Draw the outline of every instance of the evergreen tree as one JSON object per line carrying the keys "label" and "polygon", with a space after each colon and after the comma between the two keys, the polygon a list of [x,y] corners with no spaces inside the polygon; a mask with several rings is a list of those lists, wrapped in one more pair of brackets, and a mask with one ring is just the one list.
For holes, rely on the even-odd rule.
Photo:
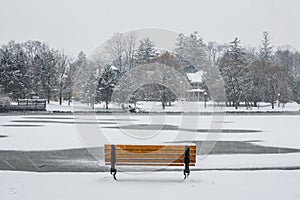
{"label": "evergreen tree", "polygon": [[139,46],[136,55],[138,64],[139,63],[147,63],[156,56],[156,54],[155,45],[153,41],[152,42],[149,38],[145,38],[141,40],[140,39],[140,44]]}
{"label": "evergreen tree", "polygon": [[270,60],[272,56],[273,52],[273,46],[271,46],[270,42],[271,40],[268,32],[266,30],[264,33],[263,31],[263,36],[262,43],[259,50],[259,57],[262,59],[266,60]]}
{"label": "evergreen tree", "polygon": [[75,76],[74,81],[74,88],[73,93],[74,91],[74,96],[76,99],[86,103],[90,103],[90,91],[91,89],[89,88],[90,84],[91,81],[95,81],[93,80],[88,79],[91,77],[91,74],[96,73],[94,67],[88,60],[83,52],[80,52],[77,58],[73,64],[72,64]]}
{"label": "evergreen tree", "polygon": [[118,79],[120,75],[120,71],[116,68],[114,66],[110,66],[110,65],[105,68],[103,73],[98,82],[96,93],[96,102],[105,102],[106,108],[107,109],[108,109],[108,105],[111,100],[112,94],[115,87]]}
{"label": "evergreen tree", "polygon": [[206,45],[203,41],[201,37],[200,38],[198,34],[195,30],[195,32],[189,35],[190,36],[186,36],[183,34],[179,34],[177,40],[175,52],[181,61],[187,61],[199,70],[207,71],[208,69],[209,62],[208,57],[208,49]]}
{"label": "evergreen tree", "polygon": [[228,103],[233,105],[237,109],[239,105],[242,98],[246,99],[246,93],[248,89],[252,87],[252,80],[250,79],[249,72],[248,63],[246,58],[245,53],[240,44],[240,40],[236,39],[230,43],[230,48],[219,61],[219,69],[225,83],[226,94]]}
{"label": "evergreen tree", "polygon": [[0,71],[0,86],[2,91],[7,95],[14,100],[16,100],[19,98],[25,98],[27,93],[29,89],[27,82],[26,76],[24,76],[26,73],[26,58],[23,50],[20,44],[13,42],[15,41],[10,41],[8,44],[3,46],[0,52],[0,66],[1,64]]}

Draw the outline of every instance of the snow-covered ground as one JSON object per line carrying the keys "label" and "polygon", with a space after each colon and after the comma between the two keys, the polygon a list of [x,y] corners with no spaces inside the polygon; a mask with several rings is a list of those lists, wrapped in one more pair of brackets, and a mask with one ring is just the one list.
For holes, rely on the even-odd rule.
{"label": "snow-covered ground", "polygon": [[[270,103],[266,103],[260,102],[258,107],[253,107],[249,108],[243,107],[239,107],[237,110],[233,107],[223,107],[219,106],[212,101],[207,102],[205,107],[205,103],[203,102],[174,101],[171,106],[166,106],[164,111],[160,102],[153,102],[139,101],[137,103],[137,107],[145,111],[156,112],[217,112],[215,111],[222,112],[276,112],[281,111],[279,112],[292,111],[300,111],[300,105],[294,102],[292,102],[285,104],[280,104],[278,108],[277,102],[273,110]],[[63,105],[59,105],[58,102],[52,102],[49,104],[47,104],[47,111],[62,111],[66,112],[67,111],[71,112],[76,111],[93,111],[93,109],[85,104],[78,102],[71,103],[69,107],[67,102],[63,102]],[[117,104],[111,103],[109,105],[110,110],[121,110],[121,106]],[[95,104],[95,110],[105,110],[105,103]]]}
{"label": "snow-covered ground", "polygon": [[0,189],[1,199],[6,200],[13,200],[17,199],[26,200],[64,200],[68,199],[77,200],[87,199],[91,200],[108,199],[141,199],[145,200],[162,199],[204,199],[217,200],[221,199],[240,200],[266,199],[275,200],[283,199],[296,200],[300,198],[300,192],[299,188],[300,180],[300,176],[299,171],[262,171],[246,172],[213,171],[209,172],[198,172],[192,173],[189,180],[182,182],[182,178],[181,173],[168,172],[146,173],[141,174],[137,173],[124,173],[119,175],[120,182],[114,181],[108,173],[41,173],[9,172],[0,172]]}
{"label": "snow-covered ground", "polygon": [[[165,115],[113,114],[85,115],[81,114],[51,115],[18,115],[0,116],[0,135],[7,136],[0,138],[0,155],[2,150],[30,151],[53,150],[92,147],[108,142],[115,143],[154,143],[192,141],[196,143],[200,141],[217,140],[221,144],[233,145],[237,153],[216,153],[203,156],[197,156],[197,164],[188,181],[182,182],[182,172],[124,172],[118,173],[119,182],[115,182],[108,173],[47,173],[0,171],[0,199],[52,199],[97,199],[101,198],[114,199],[120,198],[145,199],[159,199],[164,198],[181,199],[185,198],[194,199],[295,199],[300,199],[300,170],[269,170],[247,171],[247,168],[279,168],[300,167],[300,152],[282,153],[285,148],[300,150],[300,128],[298,124],[300,120],[300,115],[227,115],[222,116],[196,115]],[[106,141],[88,141],[86,135],[95,132],[105,136]],[[278,153],[252,153],[257,148],[278,148]],[[221,126],[225,132],[220,134],[216,132],[208,133],[204,130],[217,128]],[[159,125],[167,125],[162,131]],[[238,153],[246,150],[250,153]],[[197,128],[201,132],[194,132]]]}

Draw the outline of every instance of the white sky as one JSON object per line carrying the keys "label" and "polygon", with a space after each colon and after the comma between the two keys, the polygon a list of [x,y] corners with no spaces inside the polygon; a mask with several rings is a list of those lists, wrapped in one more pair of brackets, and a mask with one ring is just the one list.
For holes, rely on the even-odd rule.
{"label": "white sky", "polygon": [[69,53],[75,55],[82,50],[88,54],[107,39],[115,32],[125,32],[133,29],[149,27],[154,27],[174,30],[180,32],[189,33],[197,29],[204,40],[215,41],[222,43],[232,41],[237,35],[244,45],[258,45],[262,37],[262,32],[266,30],[270,32],[273,45],[277,46],[287,44],[289,44],[300,50],[300,28],[299,24],[300,14],[300,0],[294,0],[186,0],[182,1],[172,0],[71,0],[0,0],[0,43],[1,45],[10,40],[22,41],[29,40],[39,40],[46,41],[50,46],[65,50]]}

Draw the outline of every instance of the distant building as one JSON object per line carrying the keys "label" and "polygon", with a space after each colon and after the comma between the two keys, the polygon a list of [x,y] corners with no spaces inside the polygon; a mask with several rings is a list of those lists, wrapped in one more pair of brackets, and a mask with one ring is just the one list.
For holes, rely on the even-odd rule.
{"label": "distant building", "polygon": [[204,95],[206,91],[204,88],[204,81],[203,77],[205,73],[204,71],[198,71],[194,73],[186,73],[189,83],[190,81],[191,88],[186,91],[186,100],[191,101],[203,101],[204,99]]}

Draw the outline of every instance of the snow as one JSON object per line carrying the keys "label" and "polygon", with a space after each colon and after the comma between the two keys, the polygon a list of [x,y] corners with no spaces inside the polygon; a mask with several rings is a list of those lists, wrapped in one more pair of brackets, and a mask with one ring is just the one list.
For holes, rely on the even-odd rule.
{"label": "snow", "polygon": [[[300,111],[300,105],[295,102],[291,102],[284,105],[281,103],[279,108],[277,103],[274,109],[271,108],[271,104],[262,102],[259,103],[259,107],[253,107],[249,108],[240,106],[237,110],[233,107],[225,107],[218,104],[212,101],[206,101],[206,109],[203,101],[196,102],[184,101],[181,100],[179,101],[172,102],[172,106],[166,106],[164,111],[162,108],[161,102],[147,101],[137,101],[137,107],[145,111],[150,112],[183,112],[187,113],[204,112],[211,112],[209,113],[216,112],[285,112]],[[52,102],[46,105],[46,110],[50,112],[56,112],[54,111],[63,112],[90,111],[107,111],[105,108],[105,103],[95,104],[95,110],[86,104],[74,101],[69,107],[66,101],[61,105],[57,102]],[[122,111],[120,104],[111,103],[108,105],[109,109],[108,111],[115,110]],[[201,89],[195,89],[201,91]]]}
{"label": "snow", "polygon": [[192,83],[199,83],[203,82],[203,79],[204,71],[200,71],[202,70],[199,71],[194,73],[186,73],[187,76],[189,81]]}
{"label": "snow", "polygon": [[203,89],[198,89],[200,88],[196,89],[192,89],[185,91],[188,92],[200,92],[204,93],[206,91]]}
{"label": "snow", "polygon": [[96,199],[142,199],[146,200],[161,199],[226,199],[237,200],[242,199],[246,200],[261,199],[270,199],[275,200],[283,199],[296,200],[300,198],[299,184],[300,182],[300,175],[298,171],[263,171],[247,172],[213,171],[209,172],[205,171],[192,173],[189,180],[182,182],[182,172],[130,173],[120,173],[118,182],[114,181],[107,171],[107,173],[37,173],[15,172],[0,172],[0,186],[1,199],[22,200],[28,199],[33,200],[42,199],[46,200],[61,199],[67,199],[78,200],[87,199],[91,200]]}
{"label": "snow", "polygon": [[[173,141],[173,139],[178,141],[183,140],[191,140],[195,141],[207,139],[208,133],[195,134],[195,132],[186,130],[215,128],[220,122],[212,123],[216,116],[204,115],[200,116],[196,115],[139,115],[132,114],[118,115],[93,115],[71,114],[69,115],[22,115],[0,116],[0,129],[1,135],[7,135],[8,137],[0,140],[0,149],[11,150],[44,150],[74,148],[80,148],[87,144],[80,140],[82,135],[81,131],[85,132],[86,124],[79,124],[86,122],[104,122],[104,124],[95,124],[96,132],[101,132],[113,143],[160,143]],[[259,141],[260,145],[285,147],[294,148],[300,148],[299,140],[300,138],[300,128],[294,125],[300,121],[300,115],[226,115],[224,119],[223,129],[244,130],[252,130],[263,131],[256,133],[224,133],[219,135],[217,139],[220,141]],[[139,130],[114,129],[109,127],[135,125],[139,126],[141,124],[165,124],[176,127],[180,126],[181,130]],[[136,133],[149,138],[145,140],[133,137]],[[7,126],[5,125],[40,125],[31,127]],[[120,119],[128,119],[128,121],[118,121]],[[148,137],[154,135],[156,137]],[[114,123],[117,119],[117,124]]]}
{"label": "snow", "polygon": [[[281,199],[299,199],[300,174],[298,170],[275,170],[239,171],[235,169],[259,168],[266,167],[275,168],[300,167],[300,153],[249,154],[215,154],[204,156],[197,156],[197,164],[192,169],[191,175],[187,181],[182,182],[183,175],[181,171],[155,172],[120,172],[117,176],[120,181],[115,182],[109,173],[45,173],[0,171],[0,189],[1,199],[28,199],[32,200],[45,199],[118,199],[122,198],[141,199],[181,199],[185,198],[194,199],[270,199],[274,200]],[[224,115],[223,130],[256,130],[262,132],[244,133],[223,133],[219,135],[192,132],[185,129],[209,129],[222,122],[217,122],[213,115],[207,115],[187,114],[183,115],[149,114],[98,114],[69,114],[60,115],[49,114],[33,115],[18,115],[0,116],[0,135],[6,135],[6,138],[0,138],[0,150],[53,150],[92,147],[100,144],[104,141],[86,142],[84,137],[90,125],[83,122],[117,122],[117,124],[93,124],[96,132],[102,132],[110,143],[160,143],[174,141],[200,141],[214,139],[219,141],[244,142],[262,146],[300,149],[300,128],[298,124],[300,120],[300,115],[267,114],[259,115]],[[110,127],[134,125],[138,126],[142,124],[166,124],[174,127],[179,126],[182,130],[115,129]],[[285,109],[295,110],[296,104],[287,104]],[[59,109],[62,107],[52,103],[50,107]],[[134,136],[146,136],[145,140]],[[34,125],[24,127],[21,125]],[[67,104],[62,106],[68,108]]]}
{"label": "snow", "polygon": [[288,103],[283,106],[281,103],[279,108],[277,104],[273,110],[270,103],[264,103],[263,102],[259,103],[259,107],[253,107],[249,108],[245,107],[242,106],[237,109],[233,107],[227,107],[219,105],[215,102],[211,101],[206,102],[206,109],[203,101],[196,102],[184,101],[176,101],[172,103],[172,106],[166,106],[164,111],[162,108],[161,102],[153,102],[139,101],[137,104],[138,107],[146,111],[153,112],[174,112],[195,113],[200,112],[204,113],[209,112],[209,113],[218,112],[270,112],[287,112],[300,111],[300,105],[294,102]]}
{"label": "snow", "polygon": [[[1,116],[0,119],[0,133],[9,136],[3,140],[0,141],[0,150],[7,150],[50,150],[68,148],[78,148],[83,147],[79,139],[77,134],[75,125],[71,124],[63,125],[51,124],[35,123],[24,123],[29,125],[33,125],[33,127],[19,127],[1,126],[1,125],[16,124],[25,124],[20,122],[13,123],[9,121],[18,120],[32,120],[23,117],[25,116],[15,116],[5,117]],[[73,121],[71,120],[62,120],[65,121]],[[36,127],[34,125],[42,125]]]}
{"label": "snow", "polygon": [[[67,112],[86,111],[94,111],[94,109],[91,108],[91,106],[87,106],[87,104],[82,103],[75,101],[72,103],[69,106],[67,101],[64,101],[60,106],[58,102],[51,101],[49,105],[48,103],[46,106],[46,110],[50,112]],[[103,102],[104,103],[95,104],[95,110],[107,110],[105,108],[105,103]],[[108,106],[109,106],[109,108],[117,109],[121,110],[120,105],[110,103]]]}
{"label": "snow", "polygon": [[[184,133],[185,139],[204,140],[208,134],[195,134],[195,132],[185,131],[183,129],[209,129],[212,125],[213,116],[205,115],[201,116],[193,115],[137,115],[133,114],[123,115],[99,115],[95,116],[91,115],[86,116],[81,114],[75,115],[53,115],[13,116],[0,116],[0,133],[9,136],[0,140],[0,149],[13,150],[36,150],[74,148],[79,148],[83,146],[79,139],[78,129],[82,128],[80,124],[74,122],[106,122],[117,120],[121,118],[132,120],[133,121],[119,121],[118,124],[124,126],[135,124],[158,124],[162,123],[175,126],[180,126],[184,131],[172,130],[157,130],[158,134],[156,138],[151,138],[142,142],[157,143],[168,142],[177,137],[179,133]],[[240,141],[259,140],[264,145],[285,147],[296,148],[300,148],[299,140],[300,136],[300,128],[294,125],[300,121],[300,115],[260,115],[262,116],[252,115],[234,116],[227,115],[224,120],[223,129],[246,129],[263,131],[260,133],[244,133],[240,134],[232,133],[226,133],[220,134],[218,140],[223,141]],[[104,128],[118,126],[115,124],[98,124],[98,130],[103,132],[109,139],[117,143],[132,142],[134,143],[141,142],[139,139],[132,138],[124,134],[125,129],[118,129]],[[154,130],[128,130],[130,133],[153,134]],[[2,126],[5,125],[25,125],[41,125],[36,127],[20,127]],[[73,122],[76,124],[69,123],[63,124],[63,122]],[[27,117],[34,117],[40,119],[29,118]],[[48,122],[53,123],[43,123],[43,121]],[[47,119],[47,117],[52,118],[54,119]]]}
{"label": "snow", "polygon": [[111,66],[110,69],[113,70],[119,71],[119,69],[117,67],[113,66]]}
{"label": "snow", "polygon": [[300,166],[300,153],[296,153],[292,154],[264,154],[260,155],[248,154],[243,154],[221,155],[210,155],[202,158],[200,157],[197,158],[197,163],[196,168],[199,169],[225,169],[223,168],[229,169],[258,168],[287,167]]}

